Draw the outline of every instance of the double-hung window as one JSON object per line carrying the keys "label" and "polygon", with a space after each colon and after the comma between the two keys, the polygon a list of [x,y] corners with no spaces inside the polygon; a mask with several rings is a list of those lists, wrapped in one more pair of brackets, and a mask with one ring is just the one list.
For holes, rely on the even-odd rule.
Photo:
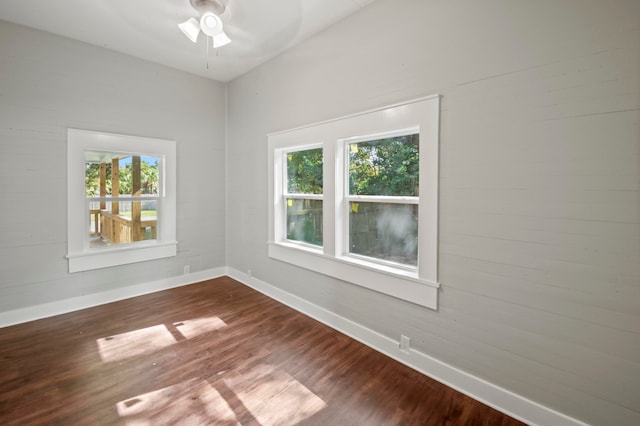
{"label": "double-hung window", "polygon": [[269,135],[269,174],[270,206],[269,253],[270,257],[337,278],[433,309],[437,308],[437,249],[439,96],[432,96],[317,124]]}
{"label": "double-hung window", "polygon": [[168,257],[176,255],[175,226],[176,197],[175,178],[175,142],[173,141],[68,129],[68,248],[69,272],[75,272]]}

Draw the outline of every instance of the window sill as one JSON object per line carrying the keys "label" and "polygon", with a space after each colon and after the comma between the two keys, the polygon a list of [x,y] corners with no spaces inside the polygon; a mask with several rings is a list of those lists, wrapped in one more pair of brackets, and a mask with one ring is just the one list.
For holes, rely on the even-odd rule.
{"label": "window sill", "polygon": [[177,241],[158,243],[151,245],[135,245],[110,249],[101,249],[78,253],[70,253],[66,256],[68,260],[69,268],[69,273],[91,270],[157,259],[176,256],[177,250]]}
{"label": "window sill", "polygon": [[388,266],[348,257],[337,258],[325,255],[321,251],[291,243],[282,242],[276,243],[272,241],[269,245],[269,257],[370,289],[393,297],[436,310],[439,284],[419,278],[416,272],[393,268]]}

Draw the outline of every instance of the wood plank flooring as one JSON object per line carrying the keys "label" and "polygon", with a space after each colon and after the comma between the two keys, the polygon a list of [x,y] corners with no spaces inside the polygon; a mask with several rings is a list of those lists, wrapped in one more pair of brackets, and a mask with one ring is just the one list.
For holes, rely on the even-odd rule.
{"label": "wood plank flooring", "polygon": [[247,425],[516,425],[521,423],[424,376],[330,328],[227,277],[130,299],[37,321],[0,329],[0,424],[7,425],[200,425],[204,424]]}

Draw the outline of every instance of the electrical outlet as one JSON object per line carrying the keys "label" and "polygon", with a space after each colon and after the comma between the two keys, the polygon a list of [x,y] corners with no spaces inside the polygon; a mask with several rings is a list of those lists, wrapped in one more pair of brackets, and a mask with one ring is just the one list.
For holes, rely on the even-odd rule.
{"label": "electrical outlet", "polygon": [[185,265],[184,268],[184,273],[185,275],[190,273],[191,270],[190,265]]}
{"label": "electrical outlet", "polygon": [[247,274],[249,277],[252,277],[252,270],[250,269],[248,269]]}
{"label": "electrical outlet", "polygon": [[401,351],[408,353],[410,349],[410,346],[411,342],[409,337],[405,335],[401,334],[400,338],[400,342],[399,346]]}

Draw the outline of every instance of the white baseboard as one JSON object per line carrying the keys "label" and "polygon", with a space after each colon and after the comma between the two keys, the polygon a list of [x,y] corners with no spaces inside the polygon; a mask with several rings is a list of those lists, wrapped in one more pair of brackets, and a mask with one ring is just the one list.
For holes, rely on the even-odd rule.
{"label": "white baseboard", "polygon": [[195,283],[226,275],[226,267],[220,267],[159,280],[121,288],[99,293],[91,294],[63,300],[4,312],[0,312],[0,328],[12,325],[49,317],[120,300]]}
{"label": "white baseboard", "polygon": [[351,337],[415,370],[512,417],[531,425],[580,426],[586,426],[586,424],[493,384],[416,350],[401,351],[398,342],[341,316],[232,268],[227,268],[227,275],[248,286]]}

